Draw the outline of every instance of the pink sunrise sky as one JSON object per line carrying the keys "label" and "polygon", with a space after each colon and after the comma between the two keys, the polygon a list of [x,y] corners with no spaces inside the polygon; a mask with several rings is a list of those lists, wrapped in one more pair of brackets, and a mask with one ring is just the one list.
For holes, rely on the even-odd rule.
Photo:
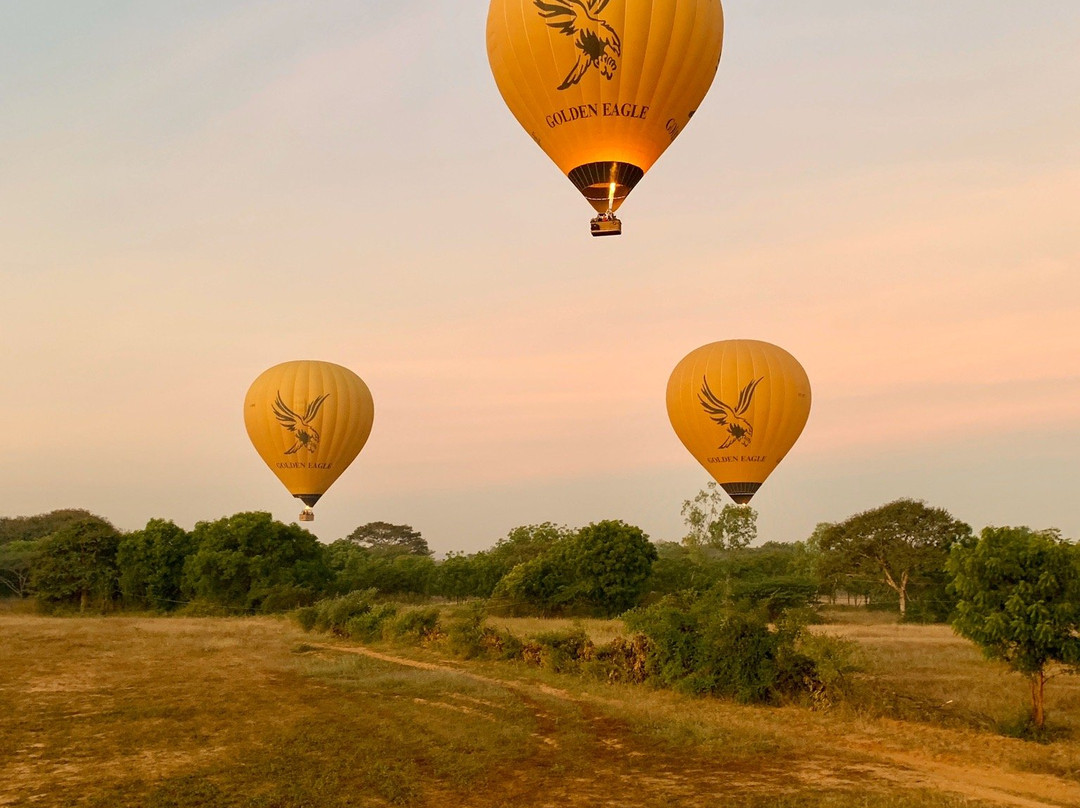
{"label": "pink sunrise sky", "polygon": [[740,337],[773,341],[801,360],[813,384],[814,407],[802,439],[756,498],[762,539],[803,540],[815,526],[900,497],[920,498],[974,524],[1055,526],[1080,539],[1080,148],[1080,5],[1073,2],[862,3],[728,2],[725,52],[714,86],[692,123],[624,206],[622,239],[589,239],[589,208],[505,110],[486,65],[484,2],[261,2],[94,4],[45,0],[11,12],[0,35],[0,302],[0,417],[7,426],[0,456],[0,516],[84,506],[131,530],[158,516],[185,525],[249,509],[292,521],[299,508],[250,448],[240,415],[244,391],[261,370],[286,359],[319,358],[352,367],[371,387],[377,411],[370,444],[320,504],[313,531],[327,542],[372,519],[413,524],[437,552],[483,549],[518,524],[624,518],[661,540],[681,537],[680,505],[709,479],[676,439],[663,410],[667,375],[683,355],[704,342]]}

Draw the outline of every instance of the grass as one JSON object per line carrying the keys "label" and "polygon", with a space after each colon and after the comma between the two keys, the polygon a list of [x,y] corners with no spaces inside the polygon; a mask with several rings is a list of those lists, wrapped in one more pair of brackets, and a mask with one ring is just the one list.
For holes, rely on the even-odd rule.
{"label": "grass", "polygon": [[505,617],[493,616],[488,618],[488,625],[507,630],[519,637],[527,637],[548,632],[582,628],[595,644],[607,643],[619,636],[624,636],[626,632],[623,622],[618,619],[579,618],[575,619],[520,617]]}
{"label": "grass", "polygon": [[[850,706],[869,713],[901,719],[1011,733],[1010,727],[1024,720],[1030,710],[1030,694],[1027,679],[1012,671],[1003,663],[986,660],[975,645],[955,635],[947,625],[908,625],[896,624],[833,624],[813,627],[812,631],[857,642],[864,671]],[[1080,677],[1061,676],[1053,678],[1046,688],[1049,736],[1080,738]]]}
{"label": "grass", "polygon": [[[382,647],[387,652],[443,665],[435,671],[325,648],[326,637],[304,634],[283,619],[141,618],[47,618],[4,609],[0,621],[0,805],[171,808],[218,806],[284,808],[354,806],[643,806],[939,808],[1001,804],[1002,794],[1036,795],[1045,805],[1080,805],[1080,789],[1068,780],[1078,746],[1068,737],[1043,746],[1006,738],[977,727],[905,721],[866,712],[813,712],[803,708],[754,708],[563,676],[517,664],[443,661],[437,649]],[[900,678],[889,687],[914,687],[937,678],[934,660],[950,666],[950,643],[926,643],[917,632],[910,647],[931,658],[911,667],[914,685]],[[882,671],[897,664],[909,625],[896,636],[857,635]],[[587,621],[589,632],[611,631],[610,621]],[[1062,722],[1076,714],[1065,700],[1056,703]],[[973,668],[1001,675],[976,658]]]}

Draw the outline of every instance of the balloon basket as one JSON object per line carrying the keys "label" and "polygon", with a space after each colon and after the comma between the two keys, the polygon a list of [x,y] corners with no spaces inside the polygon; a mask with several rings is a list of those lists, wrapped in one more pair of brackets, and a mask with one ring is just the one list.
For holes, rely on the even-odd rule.
{"label": "balloon basket", "polygon": [[617,236],[622,234],[622,225],[620,220],[612,213],[608,212],[593,218],[590,222],[591,235],[595,237],[606,236]]}
{"label": "balloon basket", "polygon": [[305,508],[299,515],[299,522],[310,522],[314,521],[315,517],[314,512],[309,508]]}

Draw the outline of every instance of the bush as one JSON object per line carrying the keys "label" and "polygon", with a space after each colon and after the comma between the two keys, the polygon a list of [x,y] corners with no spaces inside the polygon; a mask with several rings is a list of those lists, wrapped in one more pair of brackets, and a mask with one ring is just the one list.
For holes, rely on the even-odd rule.
{"label": "bush", "polygon": [[644,683],[648,677],[649,658],[652,651],[652,643],[645,634],[637,634],[629,638],[618,637],[606,644],[596,647],[590,660],[583,665],[583,671],[593,676],[611,682]]}
{"label": "bush", "polygon": [[305,606],[309,606],[316,601],[316,593],[309,588],[292,585],[278,585],[260,594],[259,599],[261,612],[269,614],[285,612]]}
{"label": "bush", "polygon": [[398,614],[395,606],[383,604],[372,608],[368,611],[349,618],[346,623],[344,632],[350,639],[360,642],[366,642],[382,638],[385,624]]}
{"label": "bush", "polygon": [[557,673],[576,671],[580,668],[580,663],[592,660],[595,648],[583,628],[577,627],[569,630],[546,632],[526,640],[522,645],[521,656],[524,661]]}
{"label": "bush", "polygon": [[389,634],[396,639],[406,640],[418,643],[426,639],[438,636],[440,628],[440,611],[436,608],[426,608],[424,609],[414,609],[404,612],[388,626]]}
{"label": "bush", "polygon": [[310,632],[314,627],[318,617],[318,609],[313,606],[306,606],[295,610],[290,616],[306,632]]}
{"label": "bush", "polygon": [[185,617],[227,617],[245,613],[244,610],[229,607],[204,598],[195,598],[182,606],[174,613],[178,616]]}
{"label": "bush", "polygon": [[486,613],[482,605],[478,604],[471,604],[463,609],[450,623],[447,630],[448,649],[455,655],[467,659],[471,659],[484,656],[487,649],[484,642]]}
{"label": "bush", "polygon": [[808,692],[818,685],[814,660],[798,651],[795,644],[802,630],[795,626],[773,629],[760,614],[739,610],[712,597],[695,599],[684,596],[669,596],[650,607],[629,612],[624,619],[629,629],[645,634],[649,642],[647,674],[662,685],[686,692],[729,697],[744,703],[774,703],[784,696]]}
{"label": "bush", "polygon": [[857,643],[826,635],[817,635],[806,632],[800,635],[797,644],[798,651],[813,661],[817,687],[809,689],[812,706],[819,708],[826,708],[837,704],[850,694],[852,683],[851,675],[863,669],[862,657]]}
{"label": "bush", "polygon": [[347,635],[346,624],[351,618],[365,614],[372,610],[372,604],[375,594],[374,590],[360,590],[334,598],[321,600],[314,605],[316,616],[313,628],[317,630],[342,635]]}

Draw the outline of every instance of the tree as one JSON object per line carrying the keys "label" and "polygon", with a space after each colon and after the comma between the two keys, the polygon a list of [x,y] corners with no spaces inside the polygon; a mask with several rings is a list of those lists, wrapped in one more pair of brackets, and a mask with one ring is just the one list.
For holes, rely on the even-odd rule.
{"label": "tree", "polygon": [[615,616],[637,605],[644,593],[653,562],[658,558],[657,550],[641,529],[618,520],[606,520],[583,527],[565,546],[564,561],[576,575],[572,590],[577,599],[593,606],[606,616]]}
{"label": "tree", "polygon": [[1044,726],[1044,687],[1052,664],[1080,666],[1080,557],[1077,547],[1061,539],[1056,530],[1034,531],[1027,527],[984,528],[975,546],[954,546],[948,561],[951,585],[958,599],[952,624],[956,632],[978,644],[988,658],[999,659],[1029,678],[1032,700],[1032,720],[1037,729]]}
{"label": "tree", "polygon": [[420,532],[407,525],[397,525],[380,521],[367,523],[358,527],[345,539],[361,547],[386,553],[407,554],[429,556],[433,553]]}
{"label": "tree", "polygon": [[489,553],[493,560],[504,568],[504,574],[517,565],[530,561],[543,555],[559,542],[570,537],[574,533],[569,528],[548,522],[538,524],[519,526],[510,530],[506,537],[499,540]]}
{"label": "tree", "polygon": [[327,549],[327,560],[334,577],[332,589],[335,593],[342,594],[359,590],[375,589],[384,594],[430,594],[437,574],[436,564],[429,556],[382,550],[373,550],[345,539],[333,542]]}
{"label": "tree", "polygon": [[715,482],[711,481],[691,500],[684,500],[681,512],[689,530],[682,542],[689,547],[701,547],[706,546],[717,549],[735,550],[747,547],[757,538],[757,512],[747,505],[733,505],[725,502],[723,495]]}
{"label": "tree", "polygon": [[265,607],[267,601],[277,608],[291,608],[321,593],[331,577],[325,558],[324,548],[313,535],[297,525],[287,525],[273,520],[269,513],[248,511],[211,522],[198,522],[192,532],[192,540],[197,549],[185,562],[181,588],[185,596],[201,598],[228,608],[251,610]]}
{"label": "tree", "polygon": [[21,598],[27,598],[32,591],[31,582],[34,563],[40,542],[16,540],[0,545],[0,595],[9,594]]}
{"label": "tree", "polygon": [[822,558],[820,569],[828,575],[842,574],[856,580],[877,579],[898,595],[900,616],[906,616],[912,584],[927,582],[943,569],[950,550],[954,545],[971,540],[971,526],[954,519],[945,509],[927,507],[922,501],[901,499],[872,510],[857,514],[840,523],[817,528],[815,536]]}
{"label": "tree", "polygon": [[117,592],[116,554],[121,534],[108,522],[97,517],[87,517],[66,525],[41,541],[32,575],[32,583],[40,602],[78,604],[81,612],[96,602],[101,609],[112,604]]}
{"label": "tree", "polygon": [[748,505],[735,505],[727,504],[721,510],[717,518],[709,527],[709,546],[718,549],[735,550],[747,548],[757,537],[757,511]]}
{"label": "tree", "polygon": [[657,550],[640,528],[618,521],[602,521],[587,526],[551,544],[543,554],[516,565],[499,583],[494,595],[547,612],[584,608],[593,613],[609,616],[616,615],[636,605],[644,593],[653,563],[658,557]]}
{"label": "tree", "polygon": [[195,550],[191,535],[170,521],[152,518],[143,530],[135,531],[122,537],[117,552],[117,562],[120,590],[125,603],[131,606],[168,610],[176,608],[182,601],[182,580],[184,565],[188,556]]}
{"label": "tree", "polygon": [[0,517],[0,545],[15,541],[32,541],[43,538],[54,533],[62,527],[87,518],[101,518],[83,509],[59,509],[48,513],[31,516],[9,517]]}
{"label": "tree", "polygon": [[488,552],[482,551],[470,555],[451,553],[438,565],[436,588],[437,593],[445,597],[460,600],[471,597],[489,598],[501,578],[508,571]]}

